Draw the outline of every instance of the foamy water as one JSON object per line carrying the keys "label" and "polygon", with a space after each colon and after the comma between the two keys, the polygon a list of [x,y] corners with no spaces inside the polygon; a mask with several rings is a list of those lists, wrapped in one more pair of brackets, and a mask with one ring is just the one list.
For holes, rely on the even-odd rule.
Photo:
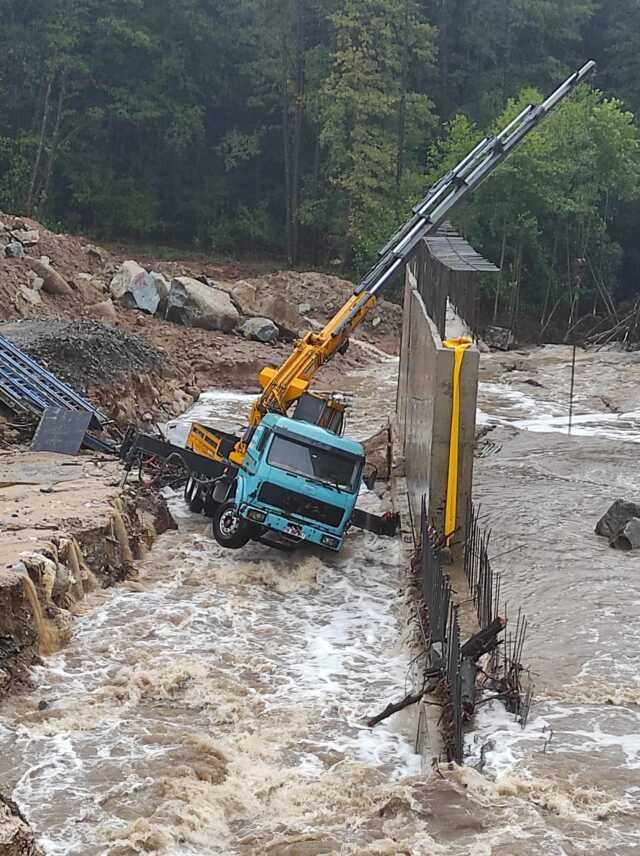
{"label": "foamy water", "polygon": [[[51,856],[126,856],[130,854],[314,856],[320,854],[528,856],[588,853],[632,854],[640,850],[637,816],[640,805],[640,692],[633,641],[628,659],[618,656],[599,627],[552,624],[553,633],[584,651],[583,665],[566,687],[545,688],[524,731],[497,701],[481,706],[466,739],[467,767],[430,777],[415,753],[409,717],[397,716],[370,731],[365,719],[405,694],[411,657],[403,643],[400,545],[354,530],[342,555],[299,551],[286,555],[252,543],[238,552],[223,551],[211,537],[208,521],[190,514],[179,496],[170,501],[181,531],[162,536],[139,568],[138,579],[90,596],[75,624],[72,645],[33,671],[36,690],[5,702],[0,720],[0,776],[39,832]],[[379,429],[393,408],[397,360],[389,359],[378,369],[345,377],[345,391],[356,394],[348,433],[361,439]],[[515,423],[563,419],[561,405],[529,397],[502,383],[481,390],[481,407],[494,419]],[[191,419],[240,428],[252,395],[218,390],[204,395],[185,418],[168,425],[173,442],[183,441]],[[531,566],[521,585],[522,597],[539,597],[548,569]],[[380,508],[377,497],[366,493],[361,502]],[[602,585],[603,602],[620,597]],[[563,662],[562,643],[554,649],[559,666]]]}
{"label": "foamy water", "polygon": [[[39,689],[33,697],[15,701],[15,719],[3,732],[5,755],[0,773],[15,779],[14,795],[38,829],[45,831],[49,852],[59,854],[119,852],[117,841],[160,837],[172,853],[236,852],[237,840],[258,830],[262,841],[285,824],[286,814],[269,811],[274,790],[297,788],[303,796],[323,774],[343,767],[347,777],[361,769],[375,770],[390,783],[421,769],[409,739],[391,724],[370,731],[363,722],[390,698],[404,694],[408,661],[400,643],[396,618],[398,546],[364,534],[354,536],[344,555],[331,559],[316,554],[279,554],[255,545],[236,555],[221,550],[202,525],[177,535],[163,536],[147,561],[142,563],[136,587],[118,587],[77,620],[73,645],[34,673]],[[317,807],[313,796],[308,807],[291,808],[289,835],[314,817]],[[187,513],[180,500],[173,501],[179,518]],[[141,832],[139,818],[145,816],[150,826]],[[36,709],[41,698],[51,705],[44,711]]]}

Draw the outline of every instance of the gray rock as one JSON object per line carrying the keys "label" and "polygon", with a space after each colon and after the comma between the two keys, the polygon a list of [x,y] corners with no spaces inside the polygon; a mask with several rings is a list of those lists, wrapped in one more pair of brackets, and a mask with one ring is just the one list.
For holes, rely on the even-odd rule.
{"label": "gray rock", "polygon": [[304,315],[308,314],[311,310],[312,308],[310,304],[306,303],[301,303],[298,307],[298,311],[300,315]]}
{"label": "gray rock", "polygon": [[212,288],[190,277],[178,277],[172,280],[167,302],[166,316],[168,320],[188,326],[197,327],[209,330],[220,330],[228,332],[234,329],[239,323],[239,313],[230,298],[228,293],[219,289]]}
{"label": "gray rock", "polygon": [[382,322],[381,316],[377,316],[372,319],[371,324],[372,328],[377,328]]}
{"label": "gray rock", "polygon": [[281,294],[272,292],[248,281],[241,280],[236,282],[220,283],[219,287],[228,293],[233,303],[244,316],[260,318],[269,318],[279,327],[280,331],[296,337],[304,326],[305,322],[298,310],[298,306],[291,303]]}
{"label": "gray rock", "polygon": [[636,517],[630,519],[611,545],[615,548],[628,551],[640,548],[640,519]]}
{"label": "gray rock", "polygon": [[24,258],[24,247],[20,242],[16,241],[11,241],[5,248],[5,255],[10,258]]}
{"label": "gray rock", "polygon": [[111,297],[128,308],[139,309],[153,316],[157,311],[162,298],[156,278],[158,275],[149,273],[134,261],[130,260],[124,262],[118,272],[112,280],[110,286]]}
{"label": "gray rock", "polygon": [[16,229],[11,232],[11,235],[15,240],[20,242],[23,246],[28,247],[34,246],[40,241],[40,234],[38,230],[26,229]]}
{"label": "gray rock", "polygon": [[106,252],[101,248],[94,245],[87,245],[85,248],[86,253],[90,256],[96,259],[100,264],[104,265],[106,262],[108,257]]}
{"label": "gray rock", "polygon": [[484,339],[489,348],[505,351],[510,350],[514,343],[514,338],[511,330],[504,328],[491,326],[486,329]]}
{"label": "gray rock", "polygon": [[40,292],[44,285],[44,279],[38,276],[34,271],[30,271],[29,274],[30,288],[35,291]]}
{"label": "gray rock", "polygon": [[640,505],[635,503],[622,500],[616,500],[605,514],[598,522],[595,529],[596,534],[608,539],[611,546],[618,549],[629,550],[640,547]]}
{"label": "gray rock", "polygon": [[0,793],[0,853],[4,856],[44,856],[44,852],[37,843],[33,832],[15,802]]}
{"label": "gray rock", "polygon": [[218,283],[209,277],[205,274],[200,275],[202,276],[197,277],[198,280],[209,287],[214,288],[218,288]]}
{"label": "gray rock", "polygon": [[249,318],[240,326],[239,331],[245,338],[266,343],[273,343],[277,341],[279,336],[279,330],[276,324],[268,318]]}
{"label": "gray rock", "polygon": [[162,274],[152,270],[148,275],[153,278],[160,297],[161,303],[166,302],[170,291],[170,282]]}
{"label": "gray rock", "polygon": [[24,300],[33,305],[37,305],[41,303],[42,299],[39,291],[28,287],[25,285],[21,285],[18,293]]}
{"label": "gray rock", "polygon": [[640,505],[619,499],[612,504],[608,510],[598,522],[595,529],[596,534],[611,540],[615,538],[632,518],[640,518]]}

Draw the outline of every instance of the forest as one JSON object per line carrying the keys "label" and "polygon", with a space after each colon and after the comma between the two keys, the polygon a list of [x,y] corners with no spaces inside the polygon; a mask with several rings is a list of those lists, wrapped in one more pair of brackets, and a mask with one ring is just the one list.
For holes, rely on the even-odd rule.
{"label": "forest", "polygon": [[635,0],[325,0],[5,0],[0,0],[0,210],[32,215],[51,228],[82,232],[100,239],[189,247],[218,256],[272,258],[290,266],[318,266],[354,277],[371,265],[376,251],[430,185],[484,133],[502,126],[523,101],[539,100],[588,58],[598,61],[598,74],[559,110],[476,195],[455,222],[480,251],[503,268],[485,296],[493,320],[512,324],[515,305],[541,337],[556,327],[568,330],[579,315],[605,313],[640,296],[637,279],[640,268],[640,150],[635,112],[640,109],[640,4]]}

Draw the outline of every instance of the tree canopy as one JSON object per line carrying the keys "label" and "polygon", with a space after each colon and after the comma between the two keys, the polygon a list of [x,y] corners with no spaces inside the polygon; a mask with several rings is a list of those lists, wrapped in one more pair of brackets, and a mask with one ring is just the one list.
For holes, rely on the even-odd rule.
{"label": "tree canopy", "polygon": [[584,88],[484,187],[462,217],[470,238],[504,269],[495,303],[496,317],[512,314],[516,306],[528,306],[542,329],[552,323],[559,300],[573,317],[576,301],[605,302],[637,294],[635,275],[640,262],[635,237],[640,219],[638,192],[639,149],[633,110],[640,109],[640,6],[625,0],[281,0],[4,0],[0,45],[0,208],[33,214],[46,222],[108,238],[189,244],[219,254],[273,255],[293,263],[324,264],[337,260],[354,274],[369,266],[379,246],[439,173],[469,146],[479,132],[501,125],[524,100],[539,97],[590,56],[599,61],[598,89]]}

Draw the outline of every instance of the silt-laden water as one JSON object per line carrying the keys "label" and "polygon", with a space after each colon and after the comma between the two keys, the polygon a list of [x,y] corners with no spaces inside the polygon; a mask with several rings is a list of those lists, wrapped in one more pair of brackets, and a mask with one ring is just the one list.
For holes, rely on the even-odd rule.
{"label": "silt-laden water", "polygon": [[[34,670],[35,691],[7,700],[0,711],[0,776],[35,826],[48,853],[90,856],[148,853],[307,856],[314,854],[472,854],[631,854],[640,851],[640,753],[636,629],[619,633],[618,623],[636,616],[640,603],[637,569],[589,543],[591,522],[565,521],[554,531],[552,510],[559,483],[548,480],[545,434],[524,434],[535,439],[539,455],[504,450],[481,462],[478,481],[489,515],[506,508],[500,480],[514,485],[511,500],[518,511],[495,544],[494,555],[524,544],[516,553],[495,560],[513,605],[522,604],[533,621],[528,656],[537,674],[540,697],[523,732],[496,702],[482,707],[467,741],[468,767],[431,776],[414,753],[411,716],[394,718],[370,732],[363,721],[405,692],[411,656],[404,643],[401,545],[354,531],[342,556],[299,551],[288,556],[253,544],[238,552],[222,551],[212,539],[207,520],[190,515],[179,496],[170,500],[181,529],[161,537],[139,568],[138,579],[90,596],[76,621],[72,645]],[[354,435],[362,437],[381,427],[393,406],[396,363],[390,359],[380,370],[351,376],[344,385],[356,394]],[[480,409],[504,427],[547,412],[543,391],[531,398],[530,413],[513,412],[513,396],[524,392],[503,379],[490,378],[495,387],[481,390]],[[238,427],[247,405],[244,396],[211,394],[200,402],[197,419],[223,410],[228,427]],[[550,530],[547,539],[530,537],[541,506],[549,507]],[[566,451],[556,468],[570,498],[574,468]],[[566,551],[560,573],[540,558]],[[583,584],[597,555],[597,574],[587,590]],[[363,501],[380,508],[379,499],[368,494]]]}

